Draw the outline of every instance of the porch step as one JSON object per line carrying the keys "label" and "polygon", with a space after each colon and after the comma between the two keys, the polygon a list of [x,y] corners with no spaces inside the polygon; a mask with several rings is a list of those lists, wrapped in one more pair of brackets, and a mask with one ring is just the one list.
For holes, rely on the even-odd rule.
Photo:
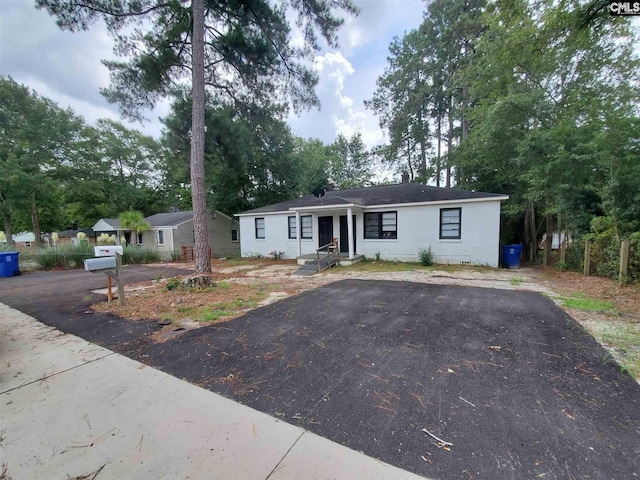
{"label": "porch step", "polygon": [[318,262],[316,261],[310,262],[305,264],[293,273],[295,275],[312,275],[322,270],[329,268],[338,264],[338,258],[334,256],[330,257],[326,256],[326,257],[320,259],[319,264],[320,268],[318,268]]}

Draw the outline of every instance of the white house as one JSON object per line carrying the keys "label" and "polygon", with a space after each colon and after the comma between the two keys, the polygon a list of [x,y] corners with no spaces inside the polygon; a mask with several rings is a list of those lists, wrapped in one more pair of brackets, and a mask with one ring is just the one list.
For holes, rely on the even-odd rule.
{"label": "white house", "polygon": [[435,263],[480,264],[497,267],[499,260],[500,202],[509,199],[506,195],[440,188],[413,183],[404,183],[355,189],[327,191],[321,198],[311,195],[247,211],[236,215],[240,220],[241,256],[268,255],[273,251],[284,252],[284,258],[297,258],[316,253],[317,249],[337,239],[341,256],[351,261],[363,256],[388,260],[418,261],[418,249],[431,247]]}
{"label": "white house", "polygon": [[[168,257],[174,252],[180,252],[182,247],[191,248],[195,245],[193,211],[176,211],[156,214],[143,219],[150,225],[150,230],[143,232],[136,238],[135,233],[128,229],[122,227],[119,220],[106,218],[100,219],[92,228],[97,234],[104,233],[116,235],[117,243],[121,242],[120,237],[124,237],[127,244],[133,243],[158,250],[163,256]],[[207,223],[211,255],[217,257],[239,255],[239,235],[237,221],[221,212],[215,210],[207,214]]]}

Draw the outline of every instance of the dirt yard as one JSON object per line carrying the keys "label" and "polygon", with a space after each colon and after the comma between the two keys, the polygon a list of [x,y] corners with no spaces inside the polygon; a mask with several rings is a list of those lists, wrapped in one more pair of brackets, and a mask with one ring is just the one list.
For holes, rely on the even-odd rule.
{"label": "dirt yard", "polygon": [[[211,277],[217,284],[216,288],[186,291],[176,286],[179,280],[191,274],[194,264],[178,263],[171,266],[184,269],[185,274],[170,278],[158,278],[153,281],[127,285],[127,306],[121,307],[118,302],[94,304],[93,309],[98,312],[108,312],[130,320],[158,319],[164,327],[154,337],[160,342],[173,337],[176,332],[197,328],[203,325],[228,321],[259,307],[290,296],[344,279],[405,281],[432,284],[469,286],[498,289],[535,291],[549,297],[589,331],[624,368],[640,382],[640,289],[636,286],[621,286],[609,279],[583,276],[572,272],[560,272],[550,269],[530,269],[508,270],[479,267],[435,266],[426,268],[415,264],[397,264],[385,262],[364,262],[351,267],[338,267],[310,276],[293,275],[297,267],[294,261],[260,260],[213,260]],[[95,293],[107,293],[103,289]]]}

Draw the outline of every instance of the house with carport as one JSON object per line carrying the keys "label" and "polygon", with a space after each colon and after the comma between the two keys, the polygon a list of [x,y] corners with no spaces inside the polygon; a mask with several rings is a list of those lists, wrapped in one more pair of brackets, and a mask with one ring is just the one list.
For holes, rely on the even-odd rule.
{"label": "house with carport", "polygon": [[323,196],[310,195],[250,210],[236,215],[239,219],[242,257],[268,256],[275,252],[283,252],[284,258],[295,258],[302,265],[306,259],[314,259],[319,250],[331,244],[340,251],[340,264],[350,264],[364,257],[403,261],[417,261],[419,249],[431,249],[436,263],[451,264],[476,264],[497,267],[499,263],[500,214],[501,202],[508,199],[508,195],[436,187],[413,183],[403,183],[354,189],[325,191]]}
{"label": "house with carport", "polygon": [[[149,224],[150,229],[137,235],[130,229],[123,227],[118,219],[102,218],[92,228],[97,234],[106,233],[116,236],[118,245],[124,237],[126,245],[133,244],[157,250],[165,258],[171,257],[173,252],[180,252],[185,249],[189,250],[193,248],[195,244],[193,211],[175,211],[155,214],[144,218],[145,222]],[[211,254],[213,257],[238,256],[240,251],[238,221],[217,210],[207,212],[207,224]]]}

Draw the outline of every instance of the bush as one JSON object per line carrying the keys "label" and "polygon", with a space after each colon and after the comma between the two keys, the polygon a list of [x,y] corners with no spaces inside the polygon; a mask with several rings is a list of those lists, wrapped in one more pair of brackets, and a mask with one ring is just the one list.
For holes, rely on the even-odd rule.
{"label": "bush", "polygon": [[165,291],[169,291],[173,290],[177,288],[181,285],[181,281],[178,278],[175,277],[168,279],[165,285]]}
{"label": "bush", "polygon": [[142,248],[134,246],[127,246],[123,248],[123,253],[122,258],[123,264],[141,264],[158,262],[160,259],[160,254],[157,250],[146,248]]}
{"label": "bush", "polygon": [[47,270],[54,268],[73,268],[82,267],[85,259],[91,258],[95,255],[93,248],[87,241],[78,243],[80,245],[66,244],[60,247],[49,247],[33,251],[29,259],[35,261],[42,269]]}
{"label": "bush", "polygon": [[430,245],[427,249],[421,248],[418,249],[418,254],[420,261],[423,266],[431,266],[433,263],[433,255],[432,250]]}

